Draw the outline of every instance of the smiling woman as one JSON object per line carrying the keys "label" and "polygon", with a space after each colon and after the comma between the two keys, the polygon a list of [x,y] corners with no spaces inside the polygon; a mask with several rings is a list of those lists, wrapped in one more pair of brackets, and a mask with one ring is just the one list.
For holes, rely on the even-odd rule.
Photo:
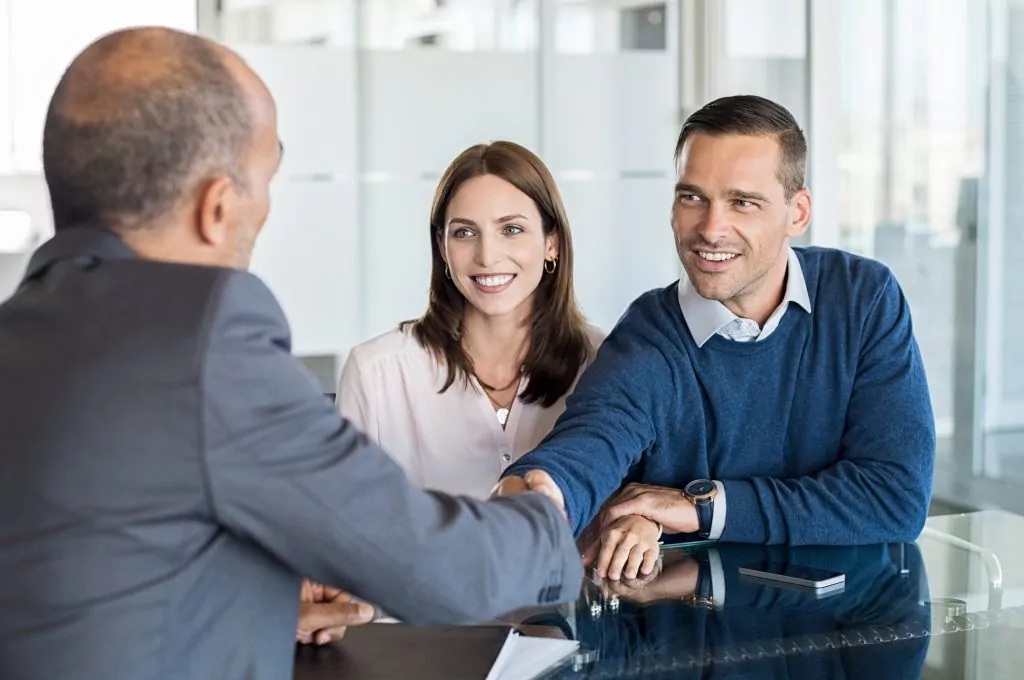
{"label": "smiling woman", "polygon": [[337,398],[340,411],[392,455],[419,486],[486,499],[505,468],[539,443],[554,425],[580,373],[591,360],[604,334],[585,323],[573,289],[573,249],[569,225],[558,189],[543,162],[529,150],[509,141],[468,147],[449,165],[436,190],[429,222],[432,262],[428,306],[424,315],[353,349],[343,370]]}
{"label": "smiling woman", "polygon": [[[469,304],[465,309],[464,324],[475,325],[483,318],[510,315],[510,319],[520,325],[530,313],[532,305],[523,303],[531,298],[543,279],[545,262],[556,272],[559,250],[559,234],[551,227],[546,230],[537,204],[513,184],[497,175],[485,174],[466,180],[451,197],[447,210],[449,216],[438,231],[438,238],[443,239],[442,255],[448,267],[448,275]],[[504,214],[500,206],[506,206],[511,212]],[[497,215],[491,213],[499,207]]]}

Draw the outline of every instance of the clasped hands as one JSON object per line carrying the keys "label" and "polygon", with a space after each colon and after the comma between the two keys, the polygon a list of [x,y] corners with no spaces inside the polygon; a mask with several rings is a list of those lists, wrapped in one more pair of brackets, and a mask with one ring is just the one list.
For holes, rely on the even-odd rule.
{"label": "clasped hands", "polygon": [[[677,489],[641,484],[629,484],[607,502],[580,538],[584,566],[593,566],[598,578],[612,582],[611,587],[620,595],[631,593],[634,598],[658,597],[658,589],[640,590],[657,576],[660,553],[659,540],[663,531],[670,533],[689,533],[697,531],[698,524],[695,507]],[[347,627],[367,623],[374,617],[374,609],[370,604],[353,602],[351,595],[343,591],[307,581],[303,581],[297,641],[306,644],[322,644],[342,638]],[[493,490],[494,497],[534,491],[546,496],[566,515],[563,492],[546,472],[534,469],[522,477],[506,477]],[[674,578],[657,578],[672,590],[678,589]],[[689,571],[684,568],[682,582],[689,583]]]}
{"label": "clasped hands", "polygon": [[[607,502],[582,535],[580,541],[585,566],[594,566],[598,578],[614,580],[650,577],[655,571],[660,553],[659,540],[663,532],[674,533],[690,533],[698,531],[696,508],[682,494],[679,489],[643,484],[629,484]],[[530,491],[545,494],[566,515],[564,494],[547,472],[533,469],[523,477],[506,477],[495,487],[493,495],[508,495]]]}

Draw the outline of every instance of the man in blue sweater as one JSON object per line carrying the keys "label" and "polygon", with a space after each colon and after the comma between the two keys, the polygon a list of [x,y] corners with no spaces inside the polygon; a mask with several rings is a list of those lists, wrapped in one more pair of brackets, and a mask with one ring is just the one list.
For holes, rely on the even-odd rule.
{"label": "man in blue sweater", "polygon": [[621,521],[643,516],[669,533],[744,543],[844,545],[912,541],[919,535],[929,506],[935,444],[934,422],[922,360],[913,332],[909,306],[891,271],[881,263],[834,249],[790,247],[790,240],[804,233],[811,218],[811,197],[804,183],[807,142],[790,112],[760,97],[736,96],[716,100],[688,117],[676,146],[677,177],[671,219],[677,250],[687,276],[669,287],[644,294],[630,306],[579,383],[555,429],[536,449],[508,468],[495,493],[538,490],[562,505],[577,535],[594,519],[601,532],[599,575],[634,575],[651,570],[658,551]]}

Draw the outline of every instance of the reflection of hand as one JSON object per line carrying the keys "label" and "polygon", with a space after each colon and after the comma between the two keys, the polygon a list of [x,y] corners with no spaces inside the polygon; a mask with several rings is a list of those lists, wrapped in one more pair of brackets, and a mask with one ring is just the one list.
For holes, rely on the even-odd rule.
{"label": "reflection of hand", "polygon": [[643,581],[622,580],[618,581],[604,581],[600,584],[605,597],[614,596],[640,604],[644,604],[666,600],[677,600],[696,591],[700,569],[697,561],[687,556],[663,566],[660,572],[654,578]]}
{"label": "reflection of hand", "polygon": [[528,492],[537,492],[549,498],[564,515],[566,514],[564,496],[561,490],[547,472],[540,470],[531,470],[523,477],[510,476],[502,479],[495,487],[492,492],[492,496],[498,496],[518,494]]}
{"label": "reflection of hand", "polygon": [[364,624],[372,620],[375,610],[370,604],[353,602],[350,593],[304,580],[300,596],[300,612],[296,639],[303,644],[316,644],[320,645],[342,638],[348,626]]}
{"label": "reflection of hand", "polygon": [[666,487],[632,483],[628,485],[607,504],[601,515],[601,526],[605,527],[626,515],[639,515],[661,524],[667,533],[693,533],[700,530],[695,506],[677,489]]}
{"label": "reflection of hand", "polygon": [[616,520],[601,530],[599,538],[588,546],[584,553],[584,566],[594,564],[598,577],[617,580],[623,577],[630,580],[635,579],[640,575],[647,576],[653,573],[660,551],[659,541],[661,533],[660,527],[654,522],[643,517],[630,515]]}

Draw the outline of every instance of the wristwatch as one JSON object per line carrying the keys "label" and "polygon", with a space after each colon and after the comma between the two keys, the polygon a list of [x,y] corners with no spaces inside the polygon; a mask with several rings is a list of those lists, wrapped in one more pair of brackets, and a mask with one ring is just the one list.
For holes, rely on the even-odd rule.
{"label": "wristwatch", "polygon": [[701,551],[694,556],[698,563],[699,568],[697,584],[694,592],[684,595],[681,599],[682,603],[692,606],[712,610],[716,608],[714,597],[710,562],[706,551]]}
{"label": "wristwatch", "polygon": [[683,496],[695,506],[697,513],[699,532],[699,536],[705,539],[709,538],[710,534],[714,508],[714,499],[717,494],[717,485],[713,481],[705,479],[700,479],[689,482],[683,489]]}

